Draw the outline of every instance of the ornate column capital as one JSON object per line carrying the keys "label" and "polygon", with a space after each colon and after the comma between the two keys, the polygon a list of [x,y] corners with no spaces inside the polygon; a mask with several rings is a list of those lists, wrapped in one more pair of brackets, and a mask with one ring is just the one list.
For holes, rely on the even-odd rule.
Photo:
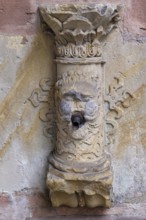
{"label": "ornate column capital", "polygon": [[56,53],[57,57],[64,58],[87,58],[100,57],[102,53],[101,44],[104,40],[107,35],[112,31],[112,29],[116,27],[119,20],[120,19],[119,14],[120,6],[112,6],[108,4],[97,4],[79,5],[75,5],[72,4],[68,5],[57,5],[53,7],[40,8],[40,12],[42,17],[45,24],[45,28],[51,30],[55,36],[56,46]]}

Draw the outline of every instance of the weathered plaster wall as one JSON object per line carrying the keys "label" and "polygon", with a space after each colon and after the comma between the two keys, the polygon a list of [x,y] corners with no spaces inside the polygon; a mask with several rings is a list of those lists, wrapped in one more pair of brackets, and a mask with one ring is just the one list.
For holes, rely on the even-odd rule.
{"label": "weathered plaster wall", "polygon": [[[11,219],[2,210],[8,203],[7,213],[14,208],[12,219],[16,219],[22,215],[16,211],[19,205],[23,211],[23,218],[32,216],[36,213],[27,207],[40,207],[42,204],[40,197],[30,199],[30,194],[34,195],[36,192],[46,192],[45,184],[47,169],[47,159],[49,154],[53,147],[52,130],[47,133],[48,139],[44,134],[44,130],[46,126],[52,128],[52,117],[46,120],[44,112],[42,111],[43,117],[40,116],[40,110],[46,107],[51,109],[52,105],[53,93],[50,86],[48,93],[48,105],[41,91],[40,81],[44,78],[49,78],[52,85],[55,80],[56,69],[52,60],[54,56],[54,50],[53,41],[50,36],[45,36],[41,31],[39,25],[39,17],[37,11],[38,6],[47,4],[64,3],[72,2],[71,0],[61,1],[36,0],[18,1],[0,0],[0,188],[1,196],[0,219]],[[114,77],[122,73],[124,76],[124,87],[130,91],[135,97],[130,103],[129,107],[123,109],[124,113],[122,117],[117,120],[118,127],[112,140],[112,144],[109,150],[112,160],[112,167],[114,176],[113,187],[113,193],[115,200],[115,206],[121,202],[128,204],[124,209],[116,207],[106,214],[117,214],[122,215],[122,210],[126,209],[129,216],[135,214],[140,215],[139,206],[143,205],[140,210],[142,214],[146,216],[145,208],[146,198],[146,113],[146,20],[145,12],[146,1],[142,0],[109,0],[110,3],[118,3],[122,4],[120,28],[114,31],[108,38],[108,43],[104,45],[104,52],[103,56],[106,61],[105,70],[105,88],[107,89],[112,82]],[[41,95],[39,99],[38,106],[34,107],[29,100],[33,90],[38,88]],[[99,3],[108,1],[102,0],[85,1],[84,3],[90,2]],[[41,210],[39,216],[49,216],[50,211],[46,211],[46,215]],[[131,204],[135,207],[135,213],[130,210]],[[33,99],[38,100],[36,92]],[[48,204],[46,201],[44,205],[46,209]],[[28,208],[27,212],[24,207]],[[76,3],[80,2],[73,0]]]}
{"label": "weathered plaster wall", "polygon": [[134,95],[134,99],[130,101],[130,105],[128,108],[124,108],[124,112],[122,117],[118,121],[118,127],[115,134],[115,141],[112,145],[110,151],[112,156],[114,179],[113,190],[115,197],[117,201],[127,201],[131,202],[146,201],[146,181],[145,177],[146,165],[146,150],[145,152],[146,141],[145,137],[146,133],[146,116],[145,112],[146,106],[146,58],[146,44],[138,41],[123,42],[123,38],[119,34],[117,31],[110,36],[109,43],[104,51],[109,51],[109,53],[104,56],[107,61],[105,69],[106,83],[106,88],[108,88],[108,83],[112,82],[113,78],[123,74],[124,78],[124,85],[125,89],[130,91]]}
{"label": "weathered plaster wall", "polygon": [[0,174],[1,172],[0,187],[2,191],[7,191],[11,192],[15,190],[20,190],[27,187],[29,188],[36,187],[42,188],[42,182],[44,182],[47,156],[51,148],[47,139],[42,134],[42,125],[38,115],[38,109],[33,109],[28,99],[31,94],[33,88],[37,87],[41,78],[48,76],[46,75],[52,76],[54,72],[54,68],[52,64],[52,55],[47,51],[49,51],[43,38],[39,33],[37,36],[29,38],[29,43],[26,45],[21,43],[23,38],[22,36],[1,37],[1,41],[4,48],[3,50],[3,56],[1,64],[1,103],[0,107],[1,115],[0,119],[1,123],[0,133],[1,135],[0,141],[1,145],[0,155],[1,159]]}

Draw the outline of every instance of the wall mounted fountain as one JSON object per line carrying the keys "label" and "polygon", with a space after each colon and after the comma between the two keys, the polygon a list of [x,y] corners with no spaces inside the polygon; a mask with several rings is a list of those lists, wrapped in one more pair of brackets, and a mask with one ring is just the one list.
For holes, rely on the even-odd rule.
{"label": "wall mounted fountain", "polygon": [[50,156],[49,163],[49,168],[47,178],[47,185],[49,189],[51,202],[54,207],[65,205],[71,207],[83,206],[92,207],[102,206],[107,207],[111,207],[111,198],[110,194],[112,187],[112,176],[110,160],[104,149],[105,145],[104,112],[104,62],[102,58],[102,46],[105,41],[107,36],[116,26],[119,19],[119,7],[115,7],[110,5],[96,4],[90,4],[86,5],[57,5],[52,7],[40,8],[41,21],[46,31],[50,31],[54,35],[56,46],[56,57],[55,61],[57,66],[57,80],[55,90],[56,121],[57,125],[57,140],[55,148]]}

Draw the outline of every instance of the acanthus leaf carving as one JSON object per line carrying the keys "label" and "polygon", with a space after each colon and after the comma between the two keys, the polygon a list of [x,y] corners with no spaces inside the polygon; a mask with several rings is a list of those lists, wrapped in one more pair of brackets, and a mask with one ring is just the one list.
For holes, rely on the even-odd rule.
{"label": "acanthus leaf carving", "polygon": [[[76,47],[77,51],[81,46],[82,44],[86,49],[86,43],[90,43],[91,46],[96,50],[97,46],[96,42],[101,43],[107,35],[111,32],[113,28],[117,27],[117,24],[120,19],[119,12],[121,6],[113,7],[109,5],[102,5],[104,4],[86,6],[82,5],[79,6],[70,4],[67,8],[64,4],[64,6],[56,6],[50,9],[48,8],[40,8],[40,13],[43,18],[43,22],[46,22],[47,28],[51,28],[55,35],[57,51],[57,55],[66,56],[65,52],[61,53],[58,53],[61,50],[68,51],[68,47],[70,47],[70,45],[74,45],[74,49],[72,47],[73,52]],[[72,57],[80,57],[78,52]],[[101,51],[97,53],[94,55],[98,57]],[[72,55],[67,53],[67,55]]]}

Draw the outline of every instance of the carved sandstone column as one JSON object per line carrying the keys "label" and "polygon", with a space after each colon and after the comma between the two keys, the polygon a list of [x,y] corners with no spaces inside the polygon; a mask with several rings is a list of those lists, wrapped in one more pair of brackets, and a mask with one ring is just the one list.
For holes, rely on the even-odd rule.
{"label": "carved sandstone column", "polygon": [[100,206],[111,207],[110,193],[112,186],[112,175],[109,158],[104,151],[104,102],[103,98],[104,92],[104,82],[102,52],[102,43],[107,35],[116,25],[119,19],[118,8],[114,8],[109,5],[97,5],[68,5],[56,6],[52,8],[40,8],[43,24],[55,35],[56,49],[57,79],[55,96],[57,123],[57,142],[54,151],[51,155],[47,179],[47,185],[50,191],[50,197],[53,206],[57,207],[62,205],[66,205],[70,207],[84,206],[93,207]]}

